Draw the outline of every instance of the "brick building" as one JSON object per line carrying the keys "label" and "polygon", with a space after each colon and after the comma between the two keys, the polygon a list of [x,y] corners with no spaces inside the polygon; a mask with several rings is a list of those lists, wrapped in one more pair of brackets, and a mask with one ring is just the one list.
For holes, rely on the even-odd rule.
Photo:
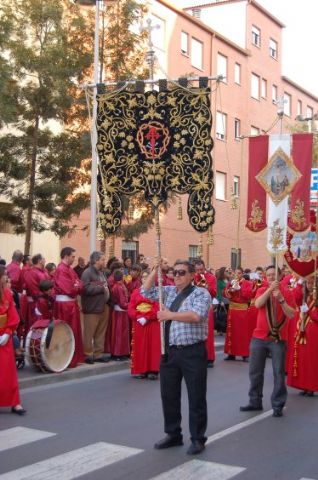
{"label": "brick building", "polygon": [[[180,0],[170,3],[165,0],[152,0],[150,8],[154,25],[159,25],[153,32],[153,41],[158,62],[155,74],[157,78],[177,78],[183,75],[206,76],[224,75],[225,79],[218,84],[212,83],[211,103],[214,122],[212,132],[214,140],[213,156],[215,189],[213,203],[216,210],[216,221],[213,229],[214,245],[207,246],[207,234],[200,236],[189,225],[186,213],[187,198],[182,197],[183,211],[183,220],[177,220],[177,205],[172,206],[167,214],[161,216],[162,238],[162,252],[171,262],[176,258],[196,257],[201,246],[203,250],[202,256],[208,265],[215,268],[235,262],[236,255],[240,255],[242,266],[251,268],[270,261],[265,246],[266,232],[253,234],[245,229],[248,156],[248,136],[266,132],[278,120],[276,99],[284,98],[284,118],[271,129],[269,133],[287,132],[290,125],[294,124],[296,115],[303,114],[310,117],[318,110],[318,98],[281,74],[283,53],[282,36],[283,24],[254,0],[228,0],[202,1]],[[140,252],[153,259],[155,253],[155,232],[151,231],[132,242],[127,242],[117,237],[115,241],[115,254],[120,257],[129,253],[133,255]],[[62,239],[62,245],[70,244],[76,247],[78,254],[87,258],[89,247],[89,237],[79,230],[72,237]],[[76,222],[79,226],[89,224],[89,211],[85,211]],[[112,240],[106,239],[106,251],[108,255]],[[233,199],[239,208],[233,209]]]}

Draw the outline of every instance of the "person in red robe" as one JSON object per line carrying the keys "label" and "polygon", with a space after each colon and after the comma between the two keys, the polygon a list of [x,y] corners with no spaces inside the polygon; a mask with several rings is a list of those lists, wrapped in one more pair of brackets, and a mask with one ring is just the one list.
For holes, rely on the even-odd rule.
{"label": "person in red robe", "polygon": [[[206,288],[210,294],[212,299],[216,297],[217,291],[217,284],[216,277],[212,274],[207,271],[203,260],[196,260],[194,263],[195,268],[194,285],[201,287]],[[211,305],[208,316],[208,336],[205,342],[206,347],[207,351],[208,368],[213,368],[215,359],[214,332],[214,317],[213,306]]]}
{"label": "person in red robe", "polygon": [[38,297],[41,293],[39,286],[40,282],[44,280],[49,279],[49,275],[45,269],[45,258],[41,254],[37,254],[32,257],[32,268],[26,270],[24,276],[24,280],[26,288],[27,304],[27,308],[25,314],[23,309],[25,333],[23,334],[26,336],[32,326],[37,319],[35,312],[35,303]]}
{"label": "person in red robe", "polygon": [[54,317],[67,323],[71,328],[73,332],[75,341],[75,352],[69,367],[72,368],[76,367],[78,363],[84,363],[84,356],[82,332],[81,328],[79,307],[77,301],[77,296],[83,291],[83,285],[72,267],[75,259],[75,250],[71,247],[64,247],[61,251],[61,261],[56,270],[54,278],[54,290],[56,295],[54,309]]}
{"label": "person in red robe", "polygon": [[123,279],[123,272],[120,270],[115,270],[113,274],[114,280],[114,284],[112,288],[112,301],[114,306],[113,309],[111,327],[110,352],[112,357],[117,360],[124,360],[130,356],[130,344],[129,321],[127,312],[128,306],[128,292]]}
{"label": "person in red robe", "polygon": [[12,337],[20,321],[19,316],[15,307],[12,295],[9,289],[5,287],[7,279],[5,268],[0,268],[0,407],[11,407],[11,412],[21,415],[25,414],[26,410],[21,405],[16,368],[16,364]]}
{"label": "person in red robe", "polygon": [[23,256],[22,265],[22,269],[21,273],[22,281],[22,289],[24,290],[26,289],[25,280],[25,276],[26,272],[30,270],[32,267],[32,259],[30,255],[25,255]]}
{"label": "person in red robe", "polygon": [[116,257],[112,257],[108,260],[107,265],[109,273],[107,277],[107,282],[110,293],[109,308],[109,319],[107,328],[105,336],[104,353],[111,353],[111,336],[112,328],[113,310],[112,289],[115,283],[114,276],[114,271],[119,270],[124,271],[123,263],[119,261]]}
{"label": "person in red robe", "polygon": [[[170,275],[169,277],[168,272],[170,268],[168,261],[166,258],[162,258],[161,268],[162,286],[174,286],[175,284],[174,280]],[[158,278],[156,278],[155,285],[158,286]]]}
{"label": "person in red robe", "polygon": [[252,296],[248,310],[248,318],[249,322],[250,338],[251,338],[254,330],[256,327],[257,320],[258,310],[255,306],[255,298],[257,294],[258,289],[268,285],[268,283],[265,277],[263,268],[259,266],[256,268],[254,277],[252,281],[253,285],[252,292],[253,296]]}
{"label": "person in red robe", "polygon": [[54,305],[55,301],[54,294],[54,284],[52,280],[42,280],[39,285],[40,292],[41,292],[36,301],[36,315],[44,319],[50,320],[54,318]]}
{"label": "person in red robe", "polygon": [[230,300],[227,325],[224,352],[229,355],[224,360],[235,360],[237,356],[242,356],[244,362],[249,356],[250,332],[248,316],[248,309],[249,303],[253,295],[253,286],[252,282],[243,278],[243,269],[239,266],[235,271],[235,276],[233,280],[229,282],[223,292],[223,296]]}
{"label": "person in red robe", "polygon": [[11,285],[13,290],[14,290],[18,293],[22,293],[23,289],[23,280],[22,276],[21,263],[23,259],[23,253],[19,250],[15,250],[13,253],[12,257],[12,261],[6,266],[7,274],[11,281]]}
{"label": "person in red robe", "polygon": [[[157,319],[157,313],[159,309],[158,302],[150,300],[140,294],[140,289],[135,289],[132,294],[128,307],[128,314],[132,322],[132,334],[131,369],[131,374],[140,379],[147,378],[153,380],[157,379],[158,375],[161,355],[160,332],[160,325]],[[142,277],[142,282],[144,282],[148,276],[148,272],[143,272]]]}
{"label": "person in red robe", "polygon": [[295,313],[292,319],[290,317],[287,327],[287,349],[286,353],[285,370],[287,374],[289,364],[292,358],[294,350],[294,342],[295,334],[299,317],[299,309],[303,302],[303,280],[294,275],[291,277],[292,281],[284,282],[285,276],[281,284],[282,290],[289,294],[291,294],[294,300]]}
{"label": "person in red robe", "polygon": [[314,296],[314,287],[315,279],[313,275],[307,279],[306,284],[305,296],[303,304],[298,309],[298,318],[294,334],[294,340],[292,352],[289,358],[287,385],[300,390],[302,395],[309,396],[313,396],[318,390],[318,315],[317,300]]}
{"label": "person in red robe", "polygon": [[140,265],[136,264],[132,265],[130,272],[131,280],[126,286],[130,297],[132,295],[133,291],[140,288],[142,284],[141,279],[141,269]]}

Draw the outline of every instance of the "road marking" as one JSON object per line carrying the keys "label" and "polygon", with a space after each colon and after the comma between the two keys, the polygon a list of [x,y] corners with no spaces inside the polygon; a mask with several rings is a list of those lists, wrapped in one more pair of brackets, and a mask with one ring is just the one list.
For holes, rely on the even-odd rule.
{"label": "road marking", "polygon": [[0,475],[0,480],[52,480],[56,479],[61,480],[71,480],[99,469],[142,452],[143,450],[106,443],[102,442],[98,442],[48,459],[9,472],[4,474]]}
{"label": "road marking", "polygon": [[245,468],[241,467],[226,465],[217,463],[198,460],[192,460],[150,479],[151,480],[181,480],[193,480],[193,478],[198,478],[201,480],[228,480],[232,478],[245,470]]}
{"label": "road marking", "polygon": [[29,428],[21,427],[12,428],[0,431],[0,452],[13,448],[37,441],[57,435],[55,433],[38,430]]}
{"label": "road marking", "polygon": [[315,479],[304,477],[303,477],[299,480],[315,480]]}
{"label": "road marking", "polygon": [[219,432],[208,437],[206,444],[209,444],[218,440],[239,430],[243,428],[247,427],[272,415],[272,410],[270,410],[258,415],[257,415],[245,421],[239,423],[233,426]]}

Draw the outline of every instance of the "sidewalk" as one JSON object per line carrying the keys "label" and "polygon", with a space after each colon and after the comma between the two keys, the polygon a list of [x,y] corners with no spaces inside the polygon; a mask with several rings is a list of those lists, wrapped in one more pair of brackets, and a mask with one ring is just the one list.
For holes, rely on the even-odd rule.
{"label": "sidewalk", "polygon": [[[114,372],[130,368],[130,363],[129,359],[124,361],[110,361],[109,363],[103,364],[96,363],[92,365],[82,364],[73,369],[68,369],[60,373],[43,373],[34,369],[33,367],[27,364],[23,369],[18,370],[19,384],[20,389],[57,383],[70,380],[77,379]],[[223,350],[225,336],[215,335],[215,350],[218,351]]]}

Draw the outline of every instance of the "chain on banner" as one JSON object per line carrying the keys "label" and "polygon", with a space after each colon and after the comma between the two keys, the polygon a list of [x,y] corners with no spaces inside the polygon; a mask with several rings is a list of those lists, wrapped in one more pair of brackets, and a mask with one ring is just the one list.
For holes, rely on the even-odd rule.
{"label": "chain on banner", "polygon": [[213,183],[213,174],[211,150],[213,146],[211,135],[212,118],[210,109],[209,88],[201,85],[196,88],[185,88],[173,85],[157,91],[133,91],[126,88],[116,92],[106,92],[103,86],[98,86],[97,99],[98,104],[97,119],[97,128],[98,138],[97,147],[99,158],[98,190],[100,201],[99,224],[109,234],[115,233],[120,226],[123,212],[122,197],[144,192],[145,200],[157,208],[166,200],[169,192],[189,195],[187,211],[190,223],[197,232],[205,232],[214,222],[214,209],[212,205]]}

